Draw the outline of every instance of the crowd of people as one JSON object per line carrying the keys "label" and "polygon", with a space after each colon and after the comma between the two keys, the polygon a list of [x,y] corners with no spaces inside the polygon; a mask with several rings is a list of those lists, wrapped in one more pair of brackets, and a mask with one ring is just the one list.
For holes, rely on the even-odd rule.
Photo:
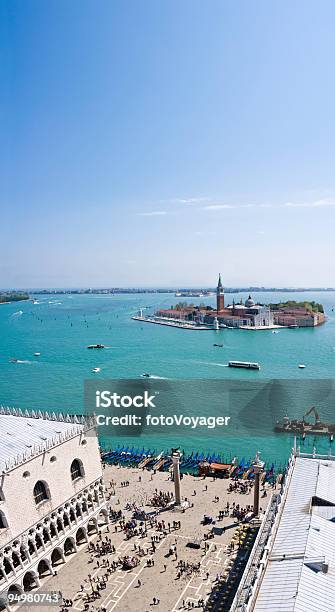
{"label": "crowd of people", "polygon": [[230,482],[228,489],[228,493],[237,492],[244,494],[246,494],[250,493],[253,485],[253,481],[247,480],[239,480],[236,476],[234,480]]}
{"label": "crowd of people", "polygon": [[149,503],[151,505],[155,507],[164,508],[168,506],[173,500],[173,493],[161,491],[156,490],[155,488],[155,492]]}
{"label": "crowd of people", "polygon": [[[88,562],[96,571],[87,575],[80,587],[81,597],[84,612],[107,612],[103,606],[98,607],[103,591],[108,587],[108,582],[114,573],[120,570],[130,570],[140,564],[142,558],[145,557],[144,566],[152,569],[155,565],[154,554],[162,541],[175,531],[181,529],[181,521],[174,519],[164,519],[166,510],[172,505],[174,497],[172,492],[163,491],[156,488],[151,496],[147,495],[145,501],[139,488],[136,502],[128,499],[121,509],[116,509],[118,502],[114,499],[113,507],[109,507],[108,514],[110,523],[103,535],[99,532],[97,539],[88,545]],[[200,561],[195,563],[178,558],[177,536],[169,545],[162,571],[164,572],[175,563],[175,580],[186,579],[200,575],[202,566]],[[216,508],[213,517],[204,516],[203,524],[215,523],[227,517],[231,517],[241,523],[253,509],[250,504],[243,506],[230,498],[221,509]],[[251,492],[253,483],[249,481],[234,480],[229,483],[228,492],[246,494]],[[209,550],[216,550],[216,544],[208,541],[215,536],[213,528],[199,536],[199,543],[205,555]],[[109,535],[110,530],[126,541],[136,537],[133,545],[125,550],[123,545],[116,550],[114,537]],[[203,608],[206,603],[200,597],[198,601],[182,601],[182,608],[188,610],[192,608]],[[117,486],[128,487],[130,483],[126,480],[119,483],[112,481],[109,486],[114,496]],[[153,597],[151,605],[158,606],[160,602],[159,597]],[[221,506],[219,496],[215,495],[212,501]],[[143,588],[140,576],[138,576],[136,587]],[[69,600],[62,608],[62,612],[71,605]],[[232,551],[235,546],[233,542],[228,550]],[[145,506],[152,506],[149,510],[145,511]],[[207,492],[208,488],[207,483],[203,492]],[[208,571],[206,577],[207,581],[209,577]],[[189,508],[194,505],[189,503]],[[222,532],[226,531],[224,526]]]}
{"label": "crowd of people", "polygon": [[177,579],[179,579],[184,576],[190,577],[193,574],[198,574],[200,571],[201,565],[200,560],[198,563],[194,563],[188,562],[181,560],[179,560],[177,564]]}
{"label": "crowd of people", "polygon": [[205,602],[203,598],[201,598],[196,601],[190,601],[190,600],[186,602],[183,599],[182,605],[182,609],[191,610],[189,609],[199,608],[203,608],[205,604]]}
{"label": "crowd of people", "polygon": [[[239,503],[237,503],[233,502],[233,505],[231,515],[232,517],[237,519],[237,521],[243,521],[247,516],[247,515],[251,516],[253,512],[253,508],[250,504],[245,507],[241,507]],[[262,508],[260,508],[260,511],[262,511]]]}

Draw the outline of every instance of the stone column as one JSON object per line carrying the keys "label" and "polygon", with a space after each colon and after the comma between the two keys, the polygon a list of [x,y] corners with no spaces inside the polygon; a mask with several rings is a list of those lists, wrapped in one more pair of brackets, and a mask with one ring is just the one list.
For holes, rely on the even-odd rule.
{"label": "stone column", "polygon": [[28,538],[24,535],[22,538],[21,542],[20,553],[20,559],[21,557],[21,549],[24,554],[26,558],[24,562],[28,561],[28,563],[31,563],[31,555],[29,551],[28,540]]}
{"label": "stone column", "polygon": [[38,534],[42,543],[42,547],[45,552],[46,549],[46,543],[44,541],[44,536],[43,531],[39,533]]}
{"label": "stone column", "polygon": [[18,551],[12,551],[15,552],[17,554],[20,566],[21,569],[25,569],[24,568],[23,562],[21,556],[21,552],[20,550]]}
{"label": "stone column", "polygon": [[38,551],[36,545],[34,537],[33,536],[30,540],[31,543],[34,550],[34,554],[37,555],[38,555]]}
{"label": "stone column", "polygon": [[254,500],[253,507],[254,515],[258,517],[259,511],[259,499],[260,479],[260,473],[257,469],[257,471],[255,471],[255,475],[254,494]]}
{"label": "stone column", "polygon": [[175,492],[175,505],[180,507],[181,503],[181,495],[180,472],[179,466],[180,456],[180,452],[176,449],[172,449],[172,454],[173,472]]}
{"label": "stone column", "polygon": [[260,482],[260,475],[263,470],[264,466],[264,462],[260,461],[259,454],[257,451],[253,466],[253,470],[255,475],[254,492],[254,499],[253,510],[254,516],[259,516],[259,504]]}

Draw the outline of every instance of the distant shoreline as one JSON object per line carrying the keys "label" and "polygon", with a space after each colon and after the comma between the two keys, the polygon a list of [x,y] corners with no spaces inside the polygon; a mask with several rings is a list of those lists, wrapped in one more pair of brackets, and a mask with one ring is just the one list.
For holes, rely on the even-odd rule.
{"label": "distant shoreline", "polygon": [[0,304],[7,304],[29,300],[29,295],[17,292],[8,293],[6,292],[0,292]]}
{"label": "distant shoreline", "polygon": [[[63,289],[59,288],[51,289],[24,289],[16,290],[16,292],[26,291],[31,295],[94,295],[151,294],[174,294],[178,292],[192,293],[195,292],[215,292],[215,288],[130,288],[103,288],[89,289],[85,288]],[[224,291],[229,294],[257,292],[268,293],[291,293],[314,292],[335,292],[335,288],[315,287],[303,287],[299,288],[281,287],[266,288],[266,287],[251,287],[225,287]],[[9,292],[9,290],[1,289],[0,295]],[[203,295],[198,297],[206,298],[211,296]],[[188,296],[194,298],[194,295]]]}

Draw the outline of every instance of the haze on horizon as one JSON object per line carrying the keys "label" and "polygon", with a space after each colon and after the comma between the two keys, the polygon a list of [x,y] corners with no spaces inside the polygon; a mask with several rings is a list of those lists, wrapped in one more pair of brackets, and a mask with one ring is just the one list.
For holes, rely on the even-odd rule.
{"label": "haze on horizon", "polygon": [[66,0],[4,0],[0,6],[0,37],[2,97],[0,123],[2,138],[0,173],[2,189],[0,287],[213,287],[221,270],[225,286],[334,287],[335,165],[333,104],[335,89],[333,76],[335,4],[331,0],[270,3],[264,0],[253,3],[213,0],[210,4],[194,0],[160,2]]}

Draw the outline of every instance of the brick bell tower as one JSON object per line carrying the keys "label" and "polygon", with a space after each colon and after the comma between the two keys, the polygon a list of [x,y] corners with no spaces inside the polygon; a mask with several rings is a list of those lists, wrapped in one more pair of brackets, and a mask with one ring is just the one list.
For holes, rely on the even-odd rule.
{"label": "brick bell tower", "polygon": [[219,276],[217,288],[217,313],[222,312],[220,311],[224,310],[224,290],[222,284],[221,278],[221,274],[219,274]]}

